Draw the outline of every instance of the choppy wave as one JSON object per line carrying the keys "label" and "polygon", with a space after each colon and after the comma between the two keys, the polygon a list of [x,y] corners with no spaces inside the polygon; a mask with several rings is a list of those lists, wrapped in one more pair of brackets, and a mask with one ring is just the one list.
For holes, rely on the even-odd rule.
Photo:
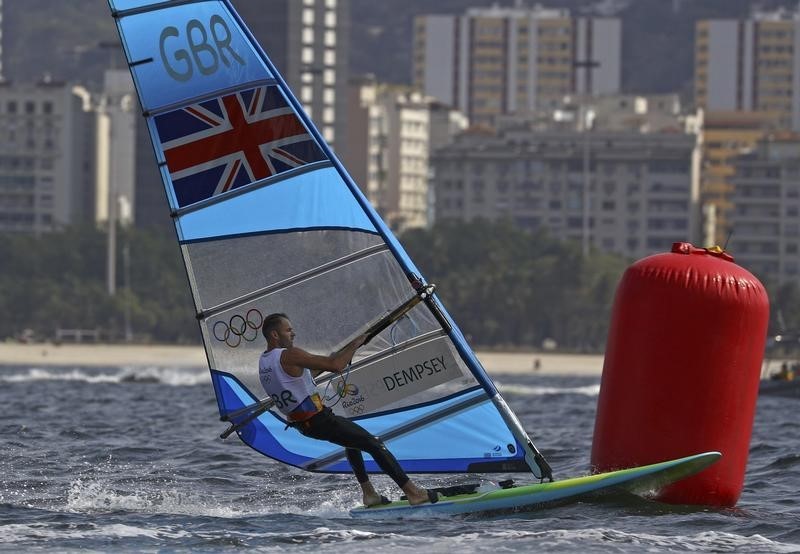
{"label": "choppy wave", "polygon": [[798,545],[775,541],[757,534],[747,536],[727,532],[709,531],[686,535],[661,535],[649,533],[631,533],[609,528],[590,528],[586,529],[570,530],[562,529],[537,531],[493,530],[462,534],[459,539],[466,543],[489,539],[500,541],[524,541],[529,544],[535,544],[537,549],[543,551],[554,550],[561,551],[576,550],[604,545],[609,549],[616,545],[629,548],[634,547],[648,552],[677,551],[725,552],[729,551],[758,553],[765,552],[800,552]]}
{"label": "choppy wave", "polygon": [[[285,548],[309,545],[320,547],[348,544],[348,553],[359,547],[354,543],[380,541],[388,544],[408,542],[424,543],[426,539],[411,536],[407,537],[394,533],[382,533],[353,529],[334,529],[327,527],[319,527],[299,532],[251,532],[240,530],[231,530],[225,533],[223,540],[217,531],[185,530],[179,525],[161,525],[157,526],[114,523],[100,524],[93,523],[79,526],[68,526],[47,523],[35,524],[13,524],[0,527],[0,542],[24,544],[34,537],[41,541],[56,541],[62,545],[66,542],[85,543],[97,542],[99,546],[109,540],[129,540],[146,541],[154,545],[177,545],[189,543],[198,546],[223,548],[227,546],[249,546],[258,543],[261,550],[285,552]],[[374,548],[374,546],[365,544],[364,548]]]}
{"label": "choppy wave", "polygon": [[210,382],[210,375],[207,369],[156,367],[130,367],[101,370],[95,370],[74,368],[70,369],[44,368],[30,368],[19,370],[10,370],[0,376],[0,382],[15,383],[25,383],[39,381],[75,381],[93,384],[106,383],[158,383],[171,386],[192,386]]}
{"label": "choppy wave", "polygon": [[[798,441],[795,402],[783,398],[759,401],[744,493],[737,511],[664,506],[642,499],[613,498],[565,505],[511,515],[428,518],[406,521],[353,521],[348,512],[362,500],[353,476],[310,473],[264,458],[233,437],[224,443],[217,438],[225,424],[219,422],[206,368],[0,368],[0,507],[0,551],[164,551],[183,550],[217,552],[244,547],[263,552],[313,552],[323,554],[386,551],[423,551],[431,554],[459,552],[581,552],[588,554],[689,551],[706,552],[800,552],[800,533],[797,529]],[[497,384],[527,429],[537,430],[537,442],[560,475],[581,473],[592,445],[592,420],[599,379],[570,376],[506,375]],[[459,476],[414,476],[424,487],[451,484]],[[396,499],[399,491],[387,476],[373,478],[380,493]],[[526,480],[522,475],[495,476]]]}
{"label": "choppy wave", "polygon": [[34,537],[38,540],[56,540],[62,545],[66,542],[89,543],[113,540],[135,540],[161,546],[188,544],[196,546],[258,546],[260,550],[275,551],[306,546],[318,552],[335,552],[343,546],[350,552],[374,552],[377,548],[399,550],[422,549],[426,552],[437,553],[487,551],[576,551],[595,552],[634,548],[649,552],[671,552],[675,551],[710,552],[797,553],[799,546],[772,540],[756,534],[750,536],[712,531],[686,535],[667,536],[645,533],[629,533],[607,528],[568,530],[516,531],[512,530],[463,532],[451,535],[427,536],[415,533],[413,528],[380,531],[322,526],[293,531],[281,531],[234,528],[227,531],[222,542],[219,532],[200,528],[189,530],[178,524],[157,525],[112,523],[90,523],[79,526],[68,526],[54,523],[6,524],[0,530],[0,540],[10,544],[24,544]]}

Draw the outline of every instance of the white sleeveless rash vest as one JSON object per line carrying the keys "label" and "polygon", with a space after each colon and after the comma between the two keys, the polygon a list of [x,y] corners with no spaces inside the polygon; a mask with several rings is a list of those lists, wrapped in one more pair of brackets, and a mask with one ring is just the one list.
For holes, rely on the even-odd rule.
{"label": "white sleeveless rash vest", "polygon": [[281,412],[293,420],[302,420],[313,415],[322,408],[319,396],[315,391],[315,384],[310,371],[305,368],[301,377],[294,377],[286,373],[281,364],[280,359],[285,348],[275,348],[261,354],[259,361],[259,379],[265,391],[272,399]]}

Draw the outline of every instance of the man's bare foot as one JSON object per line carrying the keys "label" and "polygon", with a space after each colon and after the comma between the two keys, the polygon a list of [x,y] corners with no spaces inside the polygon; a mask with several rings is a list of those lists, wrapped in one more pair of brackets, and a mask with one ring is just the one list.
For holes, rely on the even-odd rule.
{"label": "man's bare foot", "polygon": [[432,503],[438,501],[438,493],[419,487],[416,485],[409,482],[403,489],[410,505],[418,505],[426,502],[430,502]]}
{"label": "man's bare foot", "polygon": [[360,483],[363,494],[363,502],[365,506],[369,507],[381,504],[386,504],[390,502],[385,496],[379,495],[370,481],[365,483]]}

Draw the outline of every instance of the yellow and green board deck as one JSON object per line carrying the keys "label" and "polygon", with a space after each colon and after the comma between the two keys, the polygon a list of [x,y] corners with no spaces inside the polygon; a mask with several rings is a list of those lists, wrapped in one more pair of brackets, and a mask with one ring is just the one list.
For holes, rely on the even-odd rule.
{"label": "yellow and green board deck", "polygon": [[615,490],[623,490],[638,493],[653,491],[701,471],[721,458],[720,452],[707,452],[687,457],[649,465],[557,481],[504,488],[443,497],[436,503],[411,506],[404,500],[376,506],[355,508],[350,512],[353,517],[366,518],[395,518],[429,516],[433,514],[458,514],[503,511],[524,511],[552,503],[578,500],[590,495]]}

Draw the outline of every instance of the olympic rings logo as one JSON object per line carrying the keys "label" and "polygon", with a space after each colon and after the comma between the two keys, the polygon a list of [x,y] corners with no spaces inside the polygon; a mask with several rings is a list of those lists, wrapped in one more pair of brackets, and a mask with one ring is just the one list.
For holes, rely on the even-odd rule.
{"label": "olympic rings logo", "polygon": [[223,342],[231,348],[237,348],[243,341],[252,342],[258,337],[259,331],[263,323],[263,314],[257,309],[253,308],[248,311],[244,317],[238,314],[233,315],[227,322],[221,320],[216,322],[213,327],[213,335],[218,341]]}

